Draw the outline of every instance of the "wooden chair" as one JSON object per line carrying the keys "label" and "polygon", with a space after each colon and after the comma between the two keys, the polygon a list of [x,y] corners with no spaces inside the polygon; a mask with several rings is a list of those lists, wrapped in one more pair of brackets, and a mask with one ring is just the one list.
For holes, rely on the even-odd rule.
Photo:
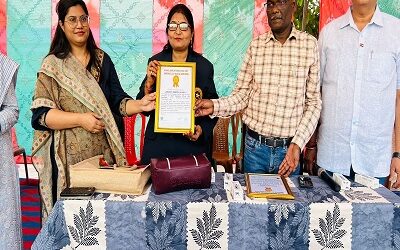
{"label": "wooden chair", "polygon": [[212,156],[215,161],[217,165],[221,165],[225,168],[225,172],[232,172],[231,162],[232,160],[229,155],[229,145],[228,136],[229,130],[230,118],[219,118],[214,128],[213,133],[213,147]]}
{"label": "wooden chair", "polygon": [[[244,140],[245,138],[245,128],[246,128],[242,121],[242,113],[240,112],[231,117],[232,127],[233,143],[232,156],[236,163],[236,172],[239,173],[244,173],[243,162]],[[237,139],[241,138],[239,150],[237,147]]]}
{"label": "wooden chair", "polygon": [[17,140],[15,129],[16,128],[12,128],[11,130],[12,134],[12,141],[13,145],[14,157],[22,155],[22,157],[25,169],[26,179],[27,184],[29,185],[29,179],[27,163],[27,158],[26,154],[25,149],[19,146]]}
{"label": "wooden chair", "polygon": [[[239,129],[242,125],[241,118],[241,113],[237,113],[239,114],[234,115],[229,118],[219,118],[218,122],[214,128],[213,135],[213,151],[212,156],[218,165],[222,165],[224,167],[225,171],[231,173],[233,169],[232,168],[232,164],[235,159],[238,172],[238,165],[241,172],[242,161],[243,155],[243,139],[238,154],[237,145],[237,138]],[[233,144],[231,150],[229,147],[229,137],[230,139],[229,127],[231,124]]]}

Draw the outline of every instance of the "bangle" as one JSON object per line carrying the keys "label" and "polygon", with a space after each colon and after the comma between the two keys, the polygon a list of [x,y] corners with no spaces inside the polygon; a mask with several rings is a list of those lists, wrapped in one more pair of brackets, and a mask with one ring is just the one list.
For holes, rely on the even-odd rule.
{"label": "bangle", "polygon": [[312,150],[317,148],[316,144],[315,146],[309,147],[310,146],[306,146],[307,151],[308,150]]}
{"label": "bangle", "polygon": [[393,152],[392,157],[393,158],[400,158],[400,152]]}

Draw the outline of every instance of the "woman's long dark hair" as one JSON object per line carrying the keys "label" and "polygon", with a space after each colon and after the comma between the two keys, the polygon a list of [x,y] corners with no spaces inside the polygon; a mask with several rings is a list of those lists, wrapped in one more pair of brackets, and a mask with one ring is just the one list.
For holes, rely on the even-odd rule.
{"label": "woman's long dark hair", "polygon": [[[193,34],[193,36],[190,42],[189,47],[189,52],[193,52],[194,34],[194,23],[193,16],[190,10],[186,5],[182,4],[177,4],[171,9],[168,15],[167,20],[166,32],[168,35],[168,25],[170,22],[172,17],[175,13],[179,13],[183,14],[186,18]],[[172,48],[168,40],[166,45],[164,46],[163,50],[172,50]]]}
{"label": "woman's long dark hair", "polygon": [[[54,54],[57,58],[64,59],[67,57],[71,50],[71,46],[63,30],[58,22],[54,37],[51,43],[50,49],[48,55]],[[89,15],[87,7],[84,1],[80,0],[60,0],[57,5],[56,10],[58,16],[58,20],[65,24],[65,18],[68,12],[69,8],[78,5],[82,7],[86,15]],[[91,31],[89,27],[89,34],[87,42],[87,49],[90,54],[90,59],[86,69],[90,70],[93,65],[97,68],[100,68],[100,63],[96,56],[96,49],[98,49]]]}

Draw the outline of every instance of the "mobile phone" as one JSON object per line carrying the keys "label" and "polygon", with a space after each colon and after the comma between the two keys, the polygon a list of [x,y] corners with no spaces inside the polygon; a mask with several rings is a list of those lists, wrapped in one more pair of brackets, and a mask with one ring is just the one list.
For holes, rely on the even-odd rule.
{"label": "mobile phone", "polygon": [[61,197],[91,197],[94,193],[95,192],[95,188],[93,187],[68,187],[64,189],[60,194]]}
{"label": "mobile phone", "polygon": [[311,178],[308,176],[298,176],[299,186],[302,188],[313,188],[313,184]]}

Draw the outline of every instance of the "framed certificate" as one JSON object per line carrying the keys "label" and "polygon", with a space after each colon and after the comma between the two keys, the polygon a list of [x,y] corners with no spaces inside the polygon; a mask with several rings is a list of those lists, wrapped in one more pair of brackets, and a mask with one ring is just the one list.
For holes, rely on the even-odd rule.
{"label": "framed certificate", "polygon": [[194,116],[195,90],[196,68],[196,63],[186,62],[160,62],[160,67],[157,72],[156,89],[155,127],[154,128],[154,132],[173,133],[179,133],[194,132]]}
{"label": "framed certificate", "polygon": [[294,199],[294,196],[291,191],[290,187],[289,187],[285,178],[279,175],[271,174],[258,174],[246,173],[245,175],[247,191],[247,196],[251,198],[262,198],[285,199]]}

